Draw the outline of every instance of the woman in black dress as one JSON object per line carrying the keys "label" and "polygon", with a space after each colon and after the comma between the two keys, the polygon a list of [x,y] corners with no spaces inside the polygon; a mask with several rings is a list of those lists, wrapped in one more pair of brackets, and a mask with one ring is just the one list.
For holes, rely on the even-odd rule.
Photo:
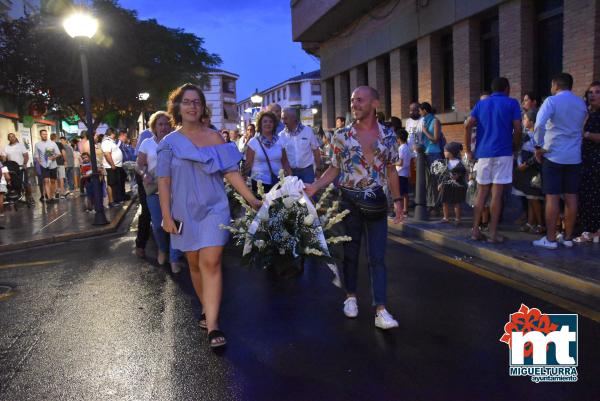
{"label": "woman in black dress", "polygon": [[589,113],[584,128],[582,147],[582,173],[579,197],[579,222],[583,231],[582,235],[574,240],[577,242],[588,242],[599,235],[600,225],[600,186],[600,81],[594,81],[589,87],[586,93],[586,99],[589,109]]}
{"label": "woman in black dress", "polygon": [[455,142],[450,142],[444,147],[445,165],[446,169],[441,169],[442,173],[438,176],[439,182],[438,186],[440,202],[442,203],[443,213],[442,223],[446,223],[450,222],[449,218],[450,208],[453,208],[455,213],[455,225],[460,224],[461,216],[461,207],[466,199],[467,184],[466,179],[467,170],[460,160],[460,153],[462,149],[462,144]]}

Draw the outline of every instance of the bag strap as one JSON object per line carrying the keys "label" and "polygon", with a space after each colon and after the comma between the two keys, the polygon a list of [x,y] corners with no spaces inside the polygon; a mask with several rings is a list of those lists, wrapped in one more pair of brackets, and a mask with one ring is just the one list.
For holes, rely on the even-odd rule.
{"label": "bag strap", "polygon": [[257,140],[258,141],[265,156],[271,174],[274,178],[276,176],[273,172],[272,166],[271,165],[270,160],[264,147],[259,137]]}

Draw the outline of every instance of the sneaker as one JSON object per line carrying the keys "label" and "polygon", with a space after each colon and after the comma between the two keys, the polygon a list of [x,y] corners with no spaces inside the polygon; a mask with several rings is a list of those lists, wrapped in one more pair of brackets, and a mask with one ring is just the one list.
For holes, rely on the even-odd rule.
{"label": "sneaker", "polygon": [[557,235],[557,242],[562,245],[568,248],[570,248],[574,246],[574,244],[572,240],[566,240],[564,236],[565,235],[561,233]]}
{"label": "sneaker", "polygon": [[346,317],[351,318],[355,318],[358,316],[358,312],[357,299],[354,297],[348,297],[344,302],[344,306],[343,310]]}
{"label": "sneaker", "polygon": [[181,272],[182,269],[180,263],[176,262],[172,262],[170,263],[171,271],[173,274],[177,274]]}
{"label": "sneaker", "polygon": [[375,326],[381,329],[385,330],[398,327],[399,325],[398,323],[386,309],[383,309],[376,313],[375,320]]}
{"label": "sneaker", "polygon": [[554,250],[558,248],[558,243],[555,241],[549,241],[546,236],[545,236],[540,239],[532,242],[533,246],[540,247],[547,249]]}

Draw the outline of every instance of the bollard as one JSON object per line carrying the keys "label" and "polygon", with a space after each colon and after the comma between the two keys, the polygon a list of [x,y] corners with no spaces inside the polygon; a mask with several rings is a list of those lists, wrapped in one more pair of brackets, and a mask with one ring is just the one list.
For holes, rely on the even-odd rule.
{"label": "bollard", "polygon": [[427,203],[426,180],[425,176],[426,174],[426,169],[428,168],[426,159],[424,146],[420,145],[417,148],[417,160],[415,198],[415,211],[414,216],[417,221],[427,221],[428,219]]}

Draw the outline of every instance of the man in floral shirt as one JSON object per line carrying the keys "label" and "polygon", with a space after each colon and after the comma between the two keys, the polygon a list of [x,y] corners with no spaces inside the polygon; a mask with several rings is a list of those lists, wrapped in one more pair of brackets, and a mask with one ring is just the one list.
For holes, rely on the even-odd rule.
{"label": "man in floral shirt", "polygon": [[351,99],[351,110],[356,123],[335,131],[331,144],[333,155],[330,168],[315,183],[306,186],[306,192],[311,197],[320,189],[328,185],[340,174],[339,184],[342,191],[342,209],[349,209],[350,213],[344,221],[346,233],[353,240],[344,244],[344,259],[343,266],[345,286],[347,294],[343,310],[346,317],[355,318],[358,314],[358,310],[356,294],[358,263],[362,235],[365,228],[374,307],[376,307],[375,322],[376,328],[387,329],[397,327],[398,323],[385,308],[387,280],[384,258],[387,240],[387,202],[383,189],[387,182],[393,198],[396,217],[394,222],[400,222],[403,216],[402,203],[399,193],[399,182],[395,177],[395,163],[399,160],[394,130],[378,123],[375,114],[379,104],[379,93],[369,86],[361,86],[354,90]]}

